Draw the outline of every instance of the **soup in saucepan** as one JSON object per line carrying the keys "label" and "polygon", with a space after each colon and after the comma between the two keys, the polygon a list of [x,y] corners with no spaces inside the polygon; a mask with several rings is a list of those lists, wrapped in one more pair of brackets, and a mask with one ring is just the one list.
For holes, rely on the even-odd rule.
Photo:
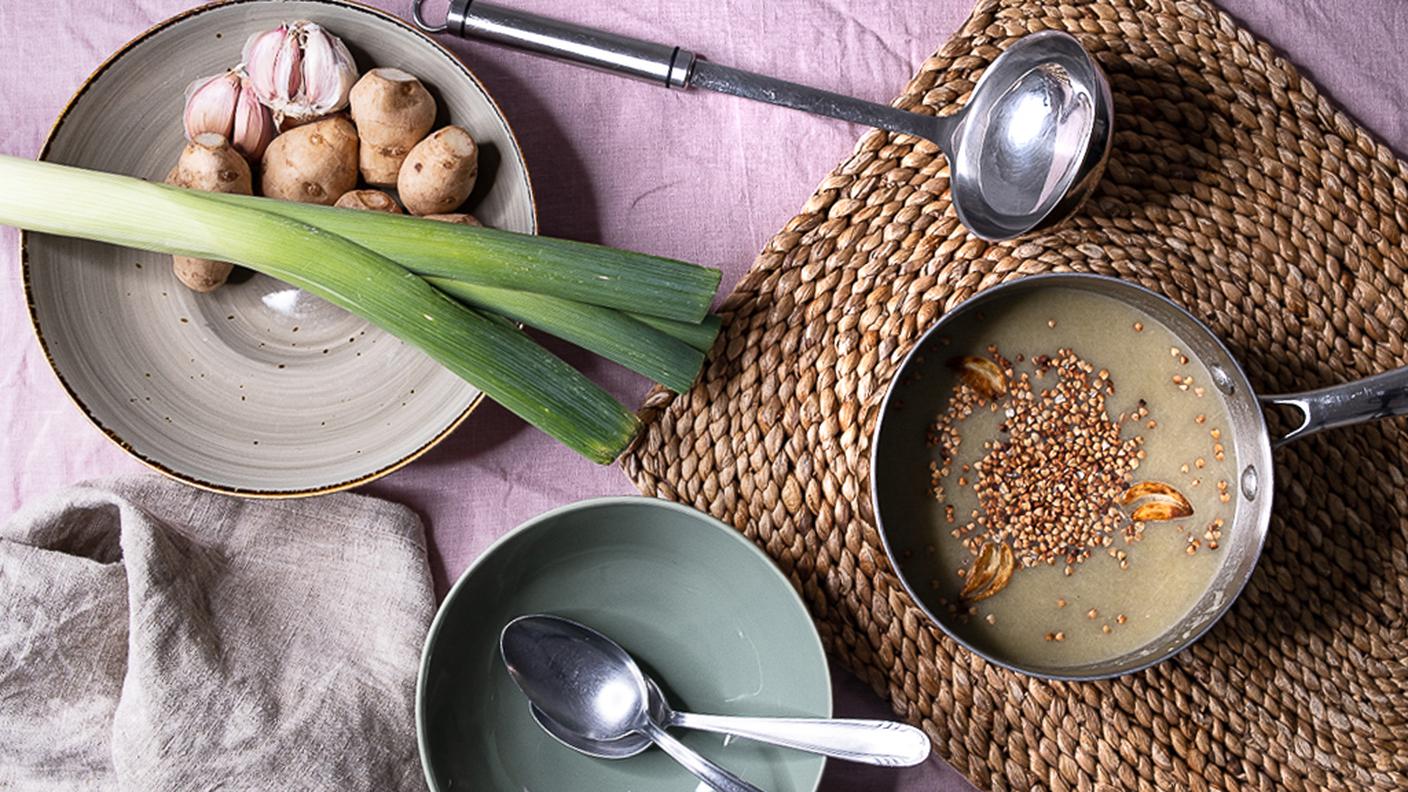
{"label": "soup in saucepan", "polygon": [[1232,524],[1237,488],[1227,409],[1205,366],[1182,350],[1174,333],[1130,304],[1091,291],[1053,288],[1002,296],[955,320],[924,353],[944,355],[944,366],[921,366],[927,379],[903,381],[892,398],[893,438],[911,447],[895,455],[907,465],[885,469],[891,485],[923,490],[922,507],[903,528],[887,524],[892,553],[915,592],[964,642],[1024,667],[1077,667],[1109,660],[1152,642],[1191,608],[1210,586],[1219,566],[1223,532]]}

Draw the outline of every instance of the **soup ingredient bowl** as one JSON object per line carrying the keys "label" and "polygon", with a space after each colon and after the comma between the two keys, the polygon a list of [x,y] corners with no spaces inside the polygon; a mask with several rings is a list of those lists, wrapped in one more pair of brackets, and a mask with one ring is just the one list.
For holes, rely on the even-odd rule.
{"label": "soup ingredient bowl", "polygon": [[[170,257],[74,239],[27,233],[21,235],[23,274],[31,316],[46,356],[72,399],[107,436],[145,464],[189,484],[233,494],[270,497],[316,494],[361,484],[410,462],[448,434],[478,404],[480,392],[420,352],[362,320],[262,274],[231,282],[210,294],[194,294],[173,277]],[[39,159],[161,181],[182,152],[184,86],[236,64],[247,36],[295,19],[310,19],[343,38],[361,69],[390,65],[419,76],[442,108],[439,122],[463,125],[482,142],[483,193],[470,197],[476,214],[488,225],[523,233],[536,231],[532,192],[519,148],[500,110],[474,76],[446,49],[391,15],[344,0],[238,0],[197,8],[160,23],[119,50],[90,77],[57,120]]]}
{"label": "soup ingredient bowl", "polygon": [[[1140,286],[1109,277],[1088,274],[1058,273],[1027,277],[986,290],[945,314],[914,346],[892,380],[876,426],[872,450],[871,489],[877,525],[892,565],[907,591],[931,619],[953,639],[991,662],[1021,672],[1052,679],[1099,679],[1130,673],[1167,659],[1197,640],[1221,618],[1238,596],[1254,571],[1272,515],[1273,448],[1315,431],[1408,413],[1408,368],[1397,369],[1357,381],[1297,394],[1258,397],[1236,358],[1207,326],[1173,301]],[[905,486],[904,469],[927,470],[930,453],[923,442],[913,442],[912,422],[900,417],[908,385],[923,378],[925,372],[947,365],[941,338],[954,323],[1009,295],[1055,289],[1082,289],[1121,301],[1164,325],[1182,341],[1181,354],[1201,362],[1212,375],[1209,395],[1223,399],[1230,423],[1221,439],[1235,463],[1235,508],[1232,519],[1222,528],[1221,561],[1213,580],[1193,606],[1141,647],[1098,663],[1074,667],[1035,664],[996,654],[965,640],[949,613],[927,583],[938,571],[932,559],[897,554],[896,548],[910,544],[910,532],[933,528],[915,523],[914,515],[925,513],[918,500],[933,497],[922,487]],[[1265,406],[1291,407],[1300,413],[1300,421],[1285,435],[1273,434],[1262,411]]]}
{"label": "soup ingredient bowl", "polygon": [[[432,624],[423,655],[416,695],[418,740],[427,781],[435,792],[454,789],[695,792],[700,782],[663,752],[653,750],[621,760],[593,759],[561,744],[536,724],[529,703],[511,679],[498,652],[503,626],[524,614],[547,613],[571,619],[610,635],[661,685],[667,698],[682,709],[731,715],[829,717],[831,705],[827,664],[811,620],[790,584],[759,549],[728,526],[688,507],[648,498],[609,498],[573,504],[536,517],[494,543],[455,584]],[[679,733],[682,743],[768,792],[808,792],[818,785],[824,757],[703,732]]]}

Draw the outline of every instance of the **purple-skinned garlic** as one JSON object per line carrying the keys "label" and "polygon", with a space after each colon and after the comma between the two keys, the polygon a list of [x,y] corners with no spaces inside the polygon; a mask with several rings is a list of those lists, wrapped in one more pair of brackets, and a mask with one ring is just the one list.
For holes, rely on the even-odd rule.
{"label": "purple-skinned garlic", "polygon": [[186,100],[183,120],[186,138],[190,140],[203,133],[215,133],[227,138],[231,137],[236,106],[240,90],[240,77],[236,72],[228,71],[222,74],[201,78],[191,83],[186,90]]}
{"label": "purple-skinned garlic", "polygon": [[278,133],[271,111],[259,101],[248,79],[242,79],[240,96],[236,106],[233,128],[232,145],[249,159],[257,162],[263,155],[266,148]]}
{"label": "purple-skinned garlic", "polygon": [[248,80],[235,71],[228,72],[196,80],[187,89],[183,121],[187,139],[194,141],[200,134],[213,133],[227,139],[236,150],[250,160],[257,161],[276,133],[273,117],[269,110],[259,102]]}
{"label": "purple-skinned garlic", "polygon": [[282,125],[286,119],[295,123],[301,123],[340,111],[347,106],[349,93],[358,76],[355,62],[343,42],[315,23],[304,20],[294,22],[251,36],[245,45],[243,67],[260,101],[274,112],[276,121]]}
{"label": "purple-skinned garlic", "polygon": [[[274,29],[252,35],[247,41],[242,56],[246,70],[256,95],[267,105],[272,106],[277,96],[291,96],[297,93],[298,86],[277,85],[277,64],[286,39],[287,26],[282,25]],[[259,68],[251,70],[247,67],[252,63],[258,64]],[[294,68],[287,73],[297,74],[296,63]]]}

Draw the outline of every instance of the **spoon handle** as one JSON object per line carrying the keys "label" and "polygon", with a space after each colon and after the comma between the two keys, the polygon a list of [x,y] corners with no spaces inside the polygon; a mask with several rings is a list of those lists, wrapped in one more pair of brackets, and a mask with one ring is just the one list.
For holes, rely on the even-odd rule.
{"label": "spoon handle", "polygon": [[891,767],[916,765],[929,756],[931,746],[927,735],[917,728],[892,721],[829,719],[740,717],[674,713],[670,725],[736,736],[855,762]]}
{"label": "spoon handle", "polygon": [[689,748],[667,733],[659,725],[648,721],[642,728],[642,732],[673,758],[697,777],[719,792],[763,792],[759,788],[740,778]]}

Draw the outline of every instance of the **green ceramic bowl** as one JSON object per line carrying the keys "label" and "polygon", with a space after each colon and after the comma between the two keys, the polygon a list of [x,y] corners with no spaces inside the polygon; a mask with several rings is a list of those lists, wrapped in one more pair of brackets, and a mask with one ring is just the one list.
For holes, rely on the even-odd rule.
{"label": "green ceramic bowl", "polygon": [[[608,498],[577,503],[543,514],[500,539],[469,568],[452,589],[431,626],[423,654],[416,696],[418,743],[427,779],[434,792],[465,789],[543,792],[695,792],[701,784],[657,749],[618,762],[587,758],[557,743],[533,723],[526,700],[510,679],[497,652],[501,627],[515,616],[542,611],[575,619],[612,637],[634,655],[658,681],[678,710],[734,715],[831,716],[828,666],[811,620],[790,584],[757,547],[726,525],[687,507],[649,498]],[[825,762],[822,757],[709,734],[680,732],[684,742],[769,792],[815,791]]]}

